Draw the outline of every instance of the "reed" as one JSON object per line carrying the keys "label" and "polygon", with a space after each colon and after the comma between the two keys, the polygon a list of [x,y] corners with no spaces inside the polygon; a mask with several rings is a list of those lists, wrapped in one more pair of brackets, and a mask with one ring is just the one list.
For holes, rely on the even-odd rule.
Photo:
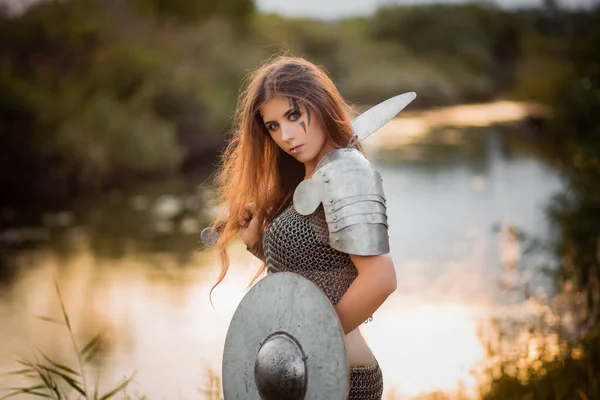
{"label": "reed", "polygon": [[105,332],[101,332],[96,335],[81,348],[77,343],[65,305],[63,301],[58,283],[55,280],[55,289],[60,303],[63,320],[59,320],[44,316],[35,316],[40,320],[61,325],[65,327],[70,339],[77,362],[75,366],[70,366],[50,358],[39,349],[32,351],[32,359],[28,360],[18,359],[21,369],[10,372],[9,375],[17,375],[26,378],[31,384],[30,386],[9,388],[7,393],[0,398],[2,400],[22,395],[29,395],[57,400],[70,399],[101,400],[108,400],[120,394],[126,399],[130,399],[126,392],[127,387],[135,377],[135,373],[125,379],[120,383],[104,393],[100,393],[99,374],[97,373],[93,383],[88,378],[85,367],[93,361],[99,352]]}

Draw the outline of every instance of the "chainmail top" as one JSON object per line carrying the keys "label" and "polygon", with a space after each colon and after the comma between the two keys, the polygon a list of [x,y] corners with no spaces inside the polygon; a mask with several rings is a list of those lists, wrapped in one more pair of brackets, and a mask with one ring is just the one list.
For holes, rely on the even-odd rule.
{"label": "chainmail top", "polygon": [[263,245],[266,264],[269,273],[280,272],[295,272],[312,281],[324,292],[334,306],[337,303],[357,276],[358,273],[349,255],[334,249],[330,246],[328,229],[322,205],[312,214],[305,216],[297,213],[292,202],[288,207],[267,226],[264,235]]}
{"label": "chainmail top", "polygon": [[352,367],[350,370],[350,388],[348,400],[381,400],[383,393],[383,376],[377,360],[372,365],[361,367]]}

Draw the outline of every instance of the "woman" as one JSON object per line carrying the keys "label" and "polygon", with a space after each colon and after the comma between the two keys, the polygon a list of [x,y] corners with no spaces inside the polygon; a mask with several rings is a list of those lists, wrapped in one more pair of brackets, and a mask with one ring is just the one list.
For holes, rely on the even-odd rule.
{"label": "woman", "polygon": [[[222,281],[228,269],[227,245],[238,234],[251,252],[263,261],[263,267],[255,279],[267,268],[268,272],[293,271],[310,279],[324,291],[334,306],[343,327],[350,370],[350,399],[380,399],[383,391],[383,378],[378,363],[358,327],[373,314],[396,288],[395,270],[389,253],[362,256],[342,252],[331,247],[322,205],[311,215],[301,215],[294,209],[293,196],[299,184],[312,178],[318,163],[326,155],[334,150],[348,147],[354,136],[346,110],[347,105],[326,73],[302,58],[279,57],[264,65],[253,74],[246,90],[242,93],[235,119],[236,128],[225,152],[217,181],[218,194],[227,214],[214,220],[214,226],[221,225],[220,234],[217,244],[222,270],[216,286]],[[364,153],[359,143],[354,143],[355,148]]]}

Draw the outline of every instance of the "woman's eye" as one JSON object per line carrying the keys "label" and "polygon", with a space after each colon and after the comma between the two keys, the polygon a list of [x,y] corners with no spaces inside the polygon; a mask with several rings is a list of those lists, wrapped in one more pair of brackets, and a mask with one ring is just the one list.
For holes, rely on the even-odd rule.
{"label": "woman's eye", "polygon": [[300,118],[300,113],[298,112],[291,112],[293,113],[289,114],[289,120],[294,121]]}
{"label": "woman's eye", "polygon": [[274,123],[270,124],[267,127],[268,130],[273,131],[277,129],[278,128],[278,124]]}

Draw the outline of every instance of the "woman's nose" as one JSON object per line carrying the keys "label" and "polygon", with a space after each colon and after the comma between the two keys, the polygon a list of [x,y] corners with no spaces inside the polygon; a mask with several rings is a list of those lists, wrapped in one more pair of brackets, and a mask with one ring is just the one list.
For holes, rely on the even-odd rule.
{"label": "woman's nose", "polygon": [[290,126],[282,126],[282,140],[286,141],[290,141],[294,139],[293,128]]}

